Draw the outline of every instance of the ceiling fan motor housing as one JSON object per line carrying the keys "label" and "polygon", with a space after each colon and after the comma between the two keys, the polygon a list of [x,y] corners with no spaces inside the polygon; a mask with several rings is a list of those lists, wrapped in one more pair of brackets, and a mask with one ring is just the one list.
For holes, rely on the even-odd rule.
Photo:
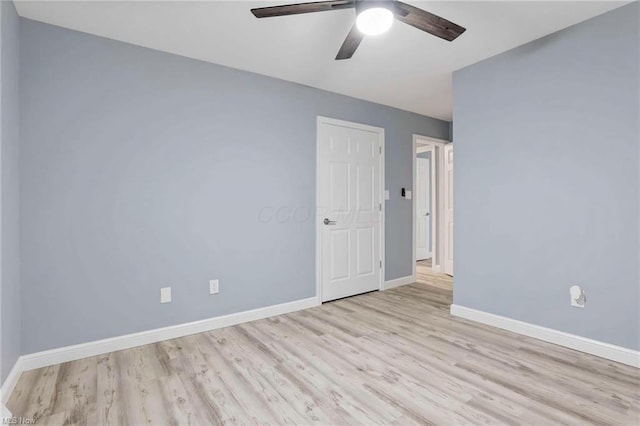
{"label": "ceiling fan motor housing", "polygon": [[390,10],[394,15],[396,11],[393,0],[356,0],[355,6],[356,14],[357,15],[364,11],[368,9],[375,8],[384,8]]}

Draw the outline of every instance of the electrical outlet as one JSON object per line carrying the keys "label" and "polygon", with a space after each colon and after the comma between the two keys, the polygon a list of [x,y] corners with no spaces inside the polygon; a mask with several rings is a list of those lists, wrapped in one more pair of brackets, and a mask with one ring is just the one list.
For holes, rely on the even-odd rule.
{"label": "electrical outlet", "polygon": [[406,192],[405,198],[408,199],[412,199],[412,191],[408,190]]}
{"label": "electrical outlet", "polygon": [[389,200],[390,198],[390,194],[389,190],[384,190],[384,198],[385,200]]}
{"label": "electrical outlet", "polygon": [[160,303],[168,303],[172,301],[171,291],[171,287],[164,287],[160,289]]}
{"label": "electrical outlet", "polygon": [[584,308],[586,303],[586,295],[583,289],[579,286],[575,285],[570,288],[570,298],[571,306],[580,308]]}
{"label": "electrical outlet", "polygon": [[219,280],[215,279],[217,280],[210,280],[210,294],[215,294],[219,293]]}

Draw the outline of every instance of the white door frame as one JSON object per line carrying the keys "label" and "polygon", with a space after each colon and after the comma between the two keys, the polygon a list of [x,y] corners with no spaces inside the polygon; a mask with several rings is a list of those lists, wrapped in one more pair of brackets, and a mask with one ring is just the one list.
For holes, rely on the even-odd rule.
{"label": "white door frame", "polygon": [[[453,175],[449,176],[449,171],[454,172],[453,144],[449,144],[444,148],[443,153],[443,196],[442,210],[443,214],[443,220],[442,224],[446,237],[443,237],[443,261],[441,264],[442,268],[441,272],[454,276],[454,269],[455,259],[451,259],[450,266],[446,258],[449,251],[455,250],[453,238],[453,235],[449,234],[449,222],[455,228],[454,218],[450,216],[455,208],[454,199],[449,198],[450,192],[455,199],[454,190],[455,181],[454,183]],[[447,204],[452,205],[451,209],[447,209]],[[449,153],[451,156],[451,160],[449,163]],[[451,170],[447,169],[451,166]],[[455,233],[454,229],[451,230]]]}
{"label": "white door frame", "polygon": [[384,289],[385,273],[385,210],[386,208],[384,195],[385,187],[384,183],[385,181],[385,132],[384,128],[320,116],[318,116],[316,130],[316,210],[315,214],[316,230],[316,296],[318,300],[318,304],[322,304],[322,236],[323,218],[318,210],[320,203],[319,197],[320,191],[320,181],[319,177],[320,163],[320,136],[319,132],[321,124],[326,124],[342,126],[376,133],[380,135],[381,146],[380,159],[380,195],[379,199],[381,204],[381,214],[379,226],[380,230],[380,279],[379,290]]}
{"label": "white door frame", "polygon": [[[440,256],[442,252],[442,239],[437,237],[443,235],[444,230],[440,220],[444,215],[444,208],[441,202],[444,182],[443,169],[444,164],[442,155],[435,155],[436,146],[441,153],[443,147],[450,141],[414,134],[412,148],[412,165],[413,183],[414,193],[417,186],[416,157],[419,146],[431,147],[424,150],[432,152],[431,182],[432,196],[431,217],[432,228],[431,232],[432,244],[432,267],[434,271],[438,272],[442,271],[441,261]],[[417,218],[417,207],[414,196],[412,199],[412,271],[414,282],[416,278],[416,240]]]}
{"label": "white door frame", "polygon": [[[431,153],[431,160],[428,173],[429,177],[430,187],[429,189],[431,201],[429,208],[429,223],[431,224],[429,227],[429,237],[433,239],[433,228],[431,211],[434,210],[435,202],[434,190],[435,186],[433,166],[435,159],[435,147],[432,145],[419,145],[416,150],[417,154],[428,152]],[[417,222],[419,217],[417,214],[418,206],[417,208],[418,190],[418,183],[417,179],[418,175],[418,171],[417,164],[420,159],[427,161],[425,158],[415,158],[416,166],[416,179],[414,183],[413,199],[415,199],[414,203],[416,203],[416,214],[415,218],[416,222],[416,235],[417,233]],[[416,261],[418,256],[417,243],[417,235],[415,236],[416,250]],[[433,261],[433,244],[429,253]]]}

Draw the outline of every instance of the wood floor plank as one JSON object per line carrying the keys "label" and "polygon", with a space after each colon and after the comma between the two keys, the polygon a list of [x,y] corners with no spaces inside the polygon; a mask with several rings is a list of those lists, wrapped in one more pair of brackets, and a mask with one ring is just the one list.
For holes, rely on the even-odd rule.
{"label": "wood floor plank", "polygon": [[17,412],[25,414],[18,415],[37,420],[44,419],[53,414],[52,408],[55,404],[60,379],[68,367],[68,364],[47,367],[22,374],[26,380],[26,384],[22,384],[23,377],[21,377],[7,405],[15,416]]}
{"label": "wood floor plank", "polygon": [[119,368],[115,354],[111,353],[100,357],[97,362],[97,385],[96,405],[97,423],[104,425],[113,425],[128,424],[127,420],[126,411],[121,408],[124,403],[123,396],[119,388]]}
{"label": "wood floor plank", "polygon": [[265,422],[272,424],[281,423],[292,424],[297,420],[297,413],[292,415],[290,410],[279,409],[275,404],[271,404],[259,388],[255,386],[243,371],[240,358],[226,358],[219,348],[227,343],[223,334],[224,330],[217,330],[213,332],[203,334],[204,339],[193,336],[192,337],[199,349],[204,361],[202,368],[203,373],[211,369],[224,387],[224,393],[228,397],[224,402],[225,415],[222,419],[223,423],[237,423],[244,424]]}
{"label": "wood floor plank", "polygon": [[63,364],[60,370],[59,377],[56,387],[56,395],[50,407],[51,413],[55,414],[61,411],[66,413],[65,423],[70,424],[96,424],[97,374],[97,357],[91,357]]}
{"label": "wood floor plank", "polygon": [[275,337],[272,345],[287,357],[282,361],[294,371],[300,371],[301,380],[305,381],[318,392],[322,393],[325,399],[329,399],[329,409],[336,411],[346,411],[353,422],[359,424],[379,424],[390,423],[401,415],[399,411],[388,409],[383,409],[372,400],[362,398],[362,388],[358,380],[349,373],[350,367],[343,359],[336,360],[329,357],[324,357],[317,353],[309,340],[309,334],[302,332],[308,337],[304,338],[289,337],[292,335],[290,327],[297,331],[303,325],[289,316],[267,324],[263,322],[254,322],[248,326]]}
{"label": "wood floor plank", "polygon": [[452,277],[433,272],[429,262],[417,263],[418,283],[330,302],[316,308],[22,373],[8,404],[14,415],[37,419],[38,424],[54,425],[89,424],[109,425],[316,424],[320,425],[502,424],[514,425],[587,424],[640,425],[640,371],[634,368],[474,322],[451,317]]}

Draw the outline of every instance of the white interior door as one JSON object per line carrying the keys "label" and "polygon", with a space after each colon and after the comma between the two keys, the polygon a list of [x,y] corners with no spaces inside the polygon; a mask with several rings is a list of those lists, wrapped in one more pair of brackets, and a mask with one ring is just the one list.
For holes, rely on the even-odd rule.
{"label": "white interior door", "polygon": [[416,191],[415,195],[416,203],[416,234],[415,238],[416,244],[416,260],[422,260],[431,258],[430,241],[430,234],[431,230],[430,221],[430,212],[431,208],[430,197],[431,186],[430,181],[431,174],[430,169],[430,160],[426,158],[416,158]]}
{"label": "white interior door", "polygon": [[443,147],[444,165],[444,251],[443,272],[453,276],[454,246],[454,193],[453,170],[453,144],[448,144]]}
{"label": "white interior door", "polygon": [[381,282],[381,165],[382,130],[334,120],[318,119],[318,214],[321,242],[321,301],[327,301],[379,289]]}

